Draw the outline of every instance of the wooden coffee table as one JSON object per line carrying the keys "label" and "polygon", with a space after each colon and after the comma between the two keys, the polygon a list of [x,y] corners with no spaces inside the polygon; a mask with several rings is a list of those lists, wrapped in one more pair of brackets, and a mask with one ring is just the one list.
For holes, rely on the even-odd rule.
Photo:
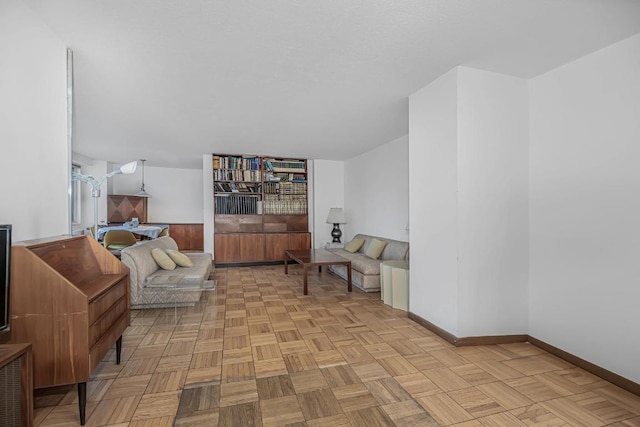
{"label": "wooden coffee table", "polygon": [[285,274],[288,274],[288,261],[292,260],[302,265],[303,267],[303,273],[304,295],[308,295],[308,272],[310,268],[318,266],[318,271],[321,272],[322,266],[325,265],[344,265],[347,267],[348,275],[348,291],[352,292],[352,278],[351,261],[349,260],[322,249],[311,249],[307,250],[286,250],[284,261]]}

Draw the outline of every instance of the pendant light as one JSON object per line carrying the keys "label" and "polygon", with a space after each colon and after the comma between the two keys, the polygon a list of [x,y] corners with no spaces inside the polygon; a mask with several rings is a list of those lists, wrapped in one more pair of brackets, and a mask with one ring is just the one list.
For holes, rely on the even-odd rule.
{"label": "pendant light", "polygon": [[152,196],[145,191],[144,175],[144,171],[145,159],[140,159],[139,161],[141,162],[142,166],[142,183],[141,188],[135,195],[135,196],[144,197],[150,197]]}

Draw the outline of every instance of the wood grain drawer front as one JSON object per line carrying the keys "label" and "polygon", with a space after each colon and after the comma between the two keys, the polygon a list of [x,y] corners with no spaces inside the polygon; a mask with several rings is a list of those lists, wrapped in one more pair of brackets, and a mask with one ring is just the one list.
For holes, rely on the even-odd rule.
{"label": "wood grain drawer front", "polygon": [[127,302],[124,297],[119,300],[101,317],[89,327],[89,347],[93,346],[100,338],[117,320],[126,310]]}
{"label": "wood grain drawer front", "polygon": [[127,294],[127,280],[125,278],[113,286],[109,290],[90,302],[89,307],[89,324],[92,324],[114,305],[114,303]]}
{"label": "wood grain drawer front", "polygon": [[89,351],[89,372],[92,372],[107,353],[112,348],[116,341],[122,334],[129,324],[129,312],[127,311],[121,315],[121,316],[107,331]]}

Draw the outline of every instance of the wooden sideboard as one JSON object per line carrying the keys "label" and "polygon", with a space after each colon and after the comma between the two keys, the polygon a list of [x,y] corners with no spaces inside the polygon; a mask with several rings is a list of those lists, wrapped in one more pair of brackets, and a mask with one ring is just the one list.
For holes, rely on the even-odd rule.
{"label": "wooden sideboard", "polygon": [[130,322],[129,269],[90,236],[61,237],[16,243],[12,248],[11,295],[11,343],[31,342],[33,350],[34,388],[41,388],[69,384],[78,384],[80,418],[81,424],[85,422],[86,383],[94,369],[116,343],[117,363],[120,363],[122,334]]}
{"label": "wooden sideboard", "polygon": [[311,234],[308,232],[286,232],[284,233],[219,233],[214,235],[215,256],[214,263],[219,264],[250,263],[275,262],[284,261],[284,250],[298,250],[311,248]]}
{"label": "wooden sideboard", "polygon": [[121,223],[130,221],[134,218],[138,218],[139,222],[143,223],[147,222],[148,208],[148,197],[144,197],[129,195],[107,195],[108,215],[107,223]]}

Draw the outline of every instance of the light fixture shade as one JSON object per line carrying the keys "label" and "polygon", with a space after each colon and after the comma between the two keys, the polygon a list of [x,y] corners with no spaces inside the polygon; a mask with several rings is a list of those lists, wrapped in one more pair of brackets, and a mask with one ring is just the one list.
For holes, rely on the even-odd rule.
{"label": "light fixture shade", "polygon": [[326,222],[330,224],[345,224],[346,220],[344,212],[342,208],[331,208],[328,215]]}
{"label": "light fixture shade", "polygon": [[119,168],[120,173],[125,174],[133,174],[135,171],[137,167],[137,161],[133,161],[135,162],[131,162],[124,165]]}
{"label": "light fixture shade", "polygon": [[142,164],[142,182],[141,189],[134,196],[150,198],[151,196],[150,194],[146,192],[145,187],[144,177],[145,177],[144,171],[145,169],[145,164],[146,160],[144,159],[139,159]]}

